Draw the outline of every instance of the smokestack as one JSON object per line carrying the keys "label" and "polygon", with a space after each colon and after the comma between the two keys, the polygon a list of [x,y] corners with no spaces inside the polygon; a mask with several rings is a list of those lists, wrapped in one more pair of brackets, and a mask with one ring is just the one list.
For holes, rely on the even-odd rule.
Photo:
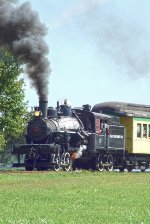
{"label": "smokestack", "polygon": [[24,3],[20,6],[15,5],[17,2],[17,0],[0,0],[0,47],[9,47],[12,52],[25,64],[26,68],[26,72],[28,75],[39,96],[39,100],[47,100],[48,92],[48,84],[49,76],[51,71],[50,67],[50,63],[47,56],[49,50],[47,45],[43,39],[47,32],[47,29],[44,24],[41,23],[37,12],[33,11],[29,2]]}
{"label": "smokestack", "polygon": [[39,105],[40,111],[42,112],[42,116],[45,120],[47,117],[47,113],[48,105],[48,101],[39,101]]}

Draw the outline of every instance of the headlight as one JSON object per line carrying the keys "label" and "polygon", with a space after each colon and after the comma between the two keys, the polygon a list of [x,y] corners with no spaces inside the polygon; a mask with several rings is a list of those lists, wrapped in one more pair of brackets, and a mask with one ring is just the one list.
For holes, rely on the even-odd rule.
{"label": "headlight", "polygon": [[35,117],[39,117],[40,115],[40,111],[35,111],[34,114]]}

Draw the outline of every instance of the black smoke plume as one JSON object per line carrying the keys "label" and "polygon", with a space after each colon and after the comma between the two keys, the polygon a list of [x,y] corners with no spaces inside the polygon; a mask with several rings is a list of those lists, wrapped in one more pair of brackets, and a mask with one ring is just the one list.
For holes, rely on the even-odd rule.
{"label": "black smoke plume", "polygon": [[48,47],[43,38],[47,34],[47,29],[44,24],[41,23],[37,12],[33,11],[29,2],[27,2],[18,7],[16,4],[16,0],[0,0],[0,46],[8,46],[14,54],[24,62],[26,66],[26,71],[33,84],[36,89],[39,96],[39,100],[47,100],[48,92],[48,80],[50,72],[50,64],[48,59],[46,55],[48,54]]}

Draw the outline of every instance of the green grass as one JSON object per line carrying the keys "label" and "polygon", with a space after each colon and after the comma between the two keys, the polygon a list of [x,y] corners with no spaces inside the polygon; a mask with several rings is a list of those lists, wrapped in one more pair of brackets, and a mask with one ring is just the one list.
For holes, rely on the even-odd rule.
{"label": "green grass", "polygon": [[81,172],[72,172],[68,173],[62,172],[34,173],[20,174],[14,173],[11,174],[6,172],[0,174],[0,224],[76,224],[91,224],[102,224],[150,224],[150,173],[132,173],[102,172],[104,173],[96,172],[83,171]]}

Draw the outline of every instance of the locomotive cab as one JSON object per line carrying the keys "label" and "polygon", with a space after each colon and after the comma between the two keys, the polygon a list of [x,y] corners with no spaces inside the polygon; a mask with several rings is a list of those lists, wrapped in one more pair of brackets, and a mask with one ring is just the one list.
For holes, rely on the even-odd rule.
{"label": "locomotive cab", "polygon": [[80,109],[76,109],[76,112],[80,118],[84,126],[84,129],[88,134],[87,142],[86,147],[87,145],[86,150],[84,150],[80,158],[77,159],[76,163],[75,163],[77,167],[97,169],[101,171],[105,168],[105,169],[112,170],[114,166],[115,167],[119,166],[121,162],[120,162],[123,157],[125,149],[124,140],[124,127],[112,119],[112,116],[107,115],[105,114],[93,112],[92,112],[87,105]]}

